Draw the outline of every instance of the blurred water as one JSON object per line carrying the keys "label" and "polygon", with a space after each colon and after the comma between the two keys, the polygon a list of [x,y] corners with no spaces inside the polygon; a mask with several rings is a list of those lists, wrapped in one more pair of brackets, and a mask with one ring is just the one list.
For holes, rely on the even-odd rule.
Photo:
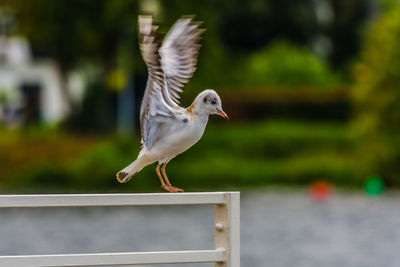
{"label": "blurred water", "polygon": [[[368,198],[360,193],[339,193],[326,203],[312,202],[305,191],[269,190],[242,193],[241,210],[241,262],[243,267],[324,266],[360,267],[377,266],[400,266],[400,194],[390,194],[377,198]],[[213,249],[213,208],[208,206],[176,206],[172,207],[63,208],[17,209],[0,209],[0,255],[109,252],[167,250],[196,249]],[[213,266],[213,264],[184,264],[178,266]]]}

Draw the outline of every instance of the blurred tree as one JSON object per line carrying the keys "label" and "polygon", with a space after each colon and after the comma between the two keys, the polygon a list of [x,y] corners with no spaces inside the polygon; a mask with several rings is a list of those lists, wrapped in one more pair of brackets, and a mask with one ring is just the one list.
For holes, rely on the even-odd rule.
{"label": "blurred tree", "polygon": [[328,0],[333,11],[332,21],[325,26],[322,27],[322,33],[327,35],[332,44],[332,50],[329,59],[333,66],[341,68],[346,67],[351,59],[352,59],[357,55],[360,50],[362,40],[361,35],[362,31],[361,30],[367,20],[371,18],[372,8],[371,1],[365,0]]}
{"label": "blurred tree", "polygon": [[[335,80],[324,62],[324,59],[313,57],[314,43],[323,34],[332,44],[331,62],[340,67],[356,54],[358,49],[358,31],[366,17],[367,0],[317,0],[251,0],[247,1],[231,0],[212,1],[150,0],[30,0],[0,0],[15,9],[19,23],[19,30],[31,40],[36,56],[46,55],[55,59],[58,63],[64,80],[69,70],[84,62],[89,62],[100,70],[95,84],[89,86],[95,90],[113,89],[111,93],[100,93],[90,92],[87,97],[96,97],[102,95],[104,108],[113,109],[117,100],[116,95],[125,86],[109,83],[112,77],[124,77],[124,81],[132,82],[132,76],[129,70],[135,70],[136,106],[140,106],[140,99],[145,87],[147,72],[141,58],[137,43],[137,16],[139,12],[148,11],[153,12],[157,20],[163,22],[160,31],[165,33],[182,14],[197,14],[196,20],[204,21],[204,26],[207,30],[199,58],[198,70],[189,84],[185,88],[182,104],[189,104],[195,94],[205,88],[229,88],[233,84],[246,84],[254,74],[262,78],[264,66],[282,63],[276,73],[272,72],[266,79],[260,79],[256,82],[268,84],[272,77],[278,77],[273,83],[292,82],[284,76],[291,76],[295,72],[291,86],[298,86],[300,82],[320,84],[325,84]],[[301,47],[298,51],[291,46],[282,46],[280,50],[273,45],[279,39]],[[83,103],[94,103],[94,99]],[[308,68],[301,69],[304,63]],[[66,98],[70,98],[64,89]],[[319,7],[324,3],[325,9]],[[255,67],[259,71],[253,73]],[[124,74],[120,76],[111,74]],[[77,111],[74,106],[72,110]]]}
{"label": "blurred tree", "polygon": [[[119,43],[126,33],[136,36],[136,23],[138,8],[136,0],[123,0],[111,1],[101,0],[97,1],[85,0],[64,0],[60,1],[44,0],[34,0],[30,1],[17,0],[13,1],[7,1],[10,6],[16,9],[20,32],[28,37],[32,44],[35,56],[46,56],[56,59],[64,79],[67,72],[78,64],[86,61],[99,62],[98,66],[101,70],[102,78],[107,78],[107,74],[115,68],[116,55]],[[70,101],[67,93],[65,93],[66,98]],[[132,49],[137,46],[132,45]]]}
{"label": "blurred tree", "polygon": [[[17,10],[21,31],[29,37],[32,42],[37,55],[49,55],[56,59],[63,74],[78,63],[86,59],[94,60],[107,74],[115,68],[118,50],[124,40],[131,40],[133,54],[138,54],[136,39],[136,22],[139,9],[145,9],[150,6],[157,19],[163,22],[161,31],[166,32],[174,21],[183,14],[196,14],[198,19],[205,22],[204,28],[208,29],[200,55],[199,72],[193,79],[195,85],[207,86],[224,83],[232,77],[221,75],[221,70],[225,70],[227,65],[241,64],[241,60],[251,52],[255,52],[266,47],[276,39],[287,40],[294,44],[314,48],[314,43],[321,35],[326,37],[332,45],[330,57],[332,63],[339,67],[346,63],[359,51],[359,28],[367,18],[369,0],[324,0],[319,1],[309,0],[304,1],[296,0],[251,0],[243,2],[238,0],[204,1],[187,1],[171,0],[167,2],[158,1],[120,0],[111,1],[103,0],[61,0],[57,1],[47,0],[2,0],[7,2]],[[143,85],[146,71],[140,57],[133,57],[135,69],[140,71],[137,82]],[[188,85],[188,91],[194,86]],[[127,39],[126,36],[135,36]]]}
{"label": "blurred tree", "polygon": [[209,1],[187,1],[171,0],[161,6],[160,18],[167,26],[160,29],[166,31],[173,22],[183,14],[196,14],[196,19],[204,21],[204,28],[207,29],[199,58],[198,70],[194,76],[191,83],[186,86],[183,100],[191,99],[200,88],[228,87],[237,83],[240,78],[239,84],[247,83],[245,77],[252,75],[242,67],[249,61],[249,54],[261,51],[277,38],[290,40],[295,44],[309,45],[317,29],[313,1],[280,1],[272,0],[266,1],[252,0],[243,2],[237,0]]}
{"label": "blurred tree", "polygon": [[272,41],[276,39],[285,39],[301,45],[309,44],[314,37],[318,30],[314,2],[313,0],[295,0],[278,0],[262,1],[258,0],[246,1],[235,0],[233,1],[224,1],[225,7],[225,12],[219,14],[220,19],[219,34],[222,40],[227,47],[231,49],[237,49],[246,52],[262,48],[269,44]]}
{"label": "blurred tree", "polygon": [[276,41],[265,49],[252,54],[249,58],[248,64],[242,65],[239,71],[249,73],[243,79],[245,84],[250,85],[268,85],[293,87],[308,86],[312,86],[323,87],[337,85],[338,78],[331,71],[326,63],[313,53],[307,49],[296,46],[290,43],[280,41]]}
{"label": "blurred tree", "polygon": [[[182,14],[196,14],[199,20],[204,20],[207,31],[203,49],[200,54],[199,69],[193,80],[195,85],[204,87],[210,84],[216,86],[225,85],[238,75],[237,73],[231,74],[230,69],[244,65],[249,53],[258,53],[277,40],[285,40],[295,45],[307,48],[325,57],[332,66],[346,73],[348,64],[358,55],[361,41],[361,28],[371,16],[373,7],[368,0],[321,0],[317,1],[311,0],[302,1],[272,0],[265,1],[257,0],[242,1],[236,0],[209,1],[193,2],[174,0],[170,0],[167,5],[160,1],[160,19],[169,26],[175,20]],[[240,76],[247,76],[246,72]],[[190,84],[189,89],[194,86]]]}
{"label": "blurred tree", "polygon": [[388,9],[386,13],[382,15],[372,27],[367,37],[360,61],[355,67],[355,75],[356,83],[353,89],[353,98],[356,105],[354,124],[356,130],[359,135],[359,145],[360,159],[364,162],[359,166],[365,166],[365,175],[375,174],[382,177],[388,185],[400,185],[400,139],[399,135],[400,127],[400,82],[400,52],[398,45],[400,42],[400,4],[395,4],[392,8]]}

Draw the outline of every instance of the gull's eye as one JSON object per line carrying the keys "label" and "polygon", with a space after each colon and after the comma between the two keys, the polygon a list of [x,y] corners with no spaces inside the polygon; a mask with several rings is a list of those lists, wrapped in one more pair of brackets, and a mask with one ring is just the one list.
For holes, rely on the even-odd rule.
{"label": "gull's eye", "polygon": [[214,105],[216,104],[216,100],[212,99],[214,100],[211,100],[211,104]]}

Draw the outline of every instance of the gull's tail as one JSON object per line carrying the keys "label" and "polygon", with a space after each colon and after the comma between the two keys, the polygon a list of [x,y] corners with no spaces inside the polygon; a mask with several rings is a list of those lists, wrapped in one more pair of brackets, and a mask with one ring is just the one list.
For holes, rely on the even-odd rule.
{"label": "gull's tail", "polygon": [[130,180],[133,176],[139,172],[146,166],[149,164],[148,160],[146,160],[146,157],[138,157],[136,160],[126,167],[120,171],[116,174],[117,179],[120,183],[124,183]]}

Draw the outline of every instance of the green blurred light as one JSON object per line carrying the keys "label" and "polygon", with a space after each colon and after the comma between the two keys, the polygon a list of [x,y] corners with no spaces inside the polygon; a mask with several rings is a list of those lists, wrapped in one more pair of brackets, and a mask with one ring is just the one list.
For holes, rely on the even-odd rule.
{"label": "green blurred light", "polygon": [[377,196],[384,192],[384,184],[381,178],[377,176],[372,176],[366,179],[364,186],[365,192],[370,196]]}

